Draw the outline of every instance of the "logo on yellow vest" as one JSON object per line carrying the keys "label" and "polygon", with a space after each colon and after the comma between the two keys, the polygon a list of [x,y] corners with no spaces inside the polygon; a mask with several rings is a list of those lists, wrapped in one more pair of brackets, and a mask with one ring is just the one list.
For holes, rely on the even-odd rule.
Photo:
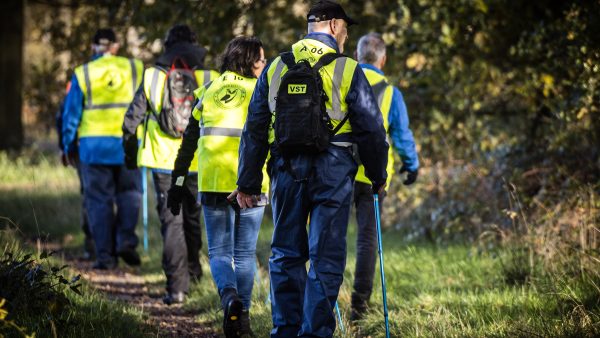
{"label": "logo on yellow vest", "polygon": [[225,109],[229,109],[236,108],[243,104],[246,96],[246,92],[245,89],[237,85],[229,84],[222,87],[217,91],[213,97],[215,104],[219,107]]}
{"label": "logo on yellow vest", "polygon": [[307,85],[305,84],[288,84],[288,94],[305,94],[307,89]]}
{"label": "logo on yellow vest", "polygon": [[102,89],[114,92],[120,90],[124,86],[125,82],[120,72],[112,69],[109,69],[101,75],[101,80],[96,82],[103,85]]}

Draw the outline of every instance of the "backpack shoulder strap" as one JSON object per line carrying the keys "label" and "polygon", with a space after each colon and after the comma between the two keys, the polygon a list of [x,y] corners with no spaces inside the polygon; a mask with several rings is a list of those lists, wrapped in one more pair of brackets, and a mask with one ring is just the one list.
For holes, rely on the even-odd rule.
{"label": "backpack shoulder strap", "polygon": [[[173,59],[171,66],[171,70],[179,68],[182,68],[186,70],[192,70],[185,61],[182,57],[177,57]],[[177,63],[179,63],[181,67],[177,67]]]}
{"label": "backpack shoulder strap", "polygon": [[322,56],[312,68],[316,71],[332,62],[336,59],[340,57],[345,57],[345,55],[344,54],[336,53],[329,53]]}
{"label": "backpack shoulder strap", "polygon": [[281,59],[288,68],[288,69],[292,67],[296,64],[295,59],[295,58],[292,52],[285,52],[280,54]]}

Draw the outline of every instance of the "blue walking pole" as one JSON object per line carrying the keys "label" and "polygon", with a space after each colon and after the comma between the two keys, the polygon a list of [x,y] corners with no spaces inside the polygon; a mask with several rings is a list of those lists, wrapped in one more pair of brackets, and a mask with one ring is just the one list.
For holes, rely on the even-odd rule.
{"label": "blue walking pole", "polygon": [[143,193],[142,210],[143,232],[143,247],[145,252],[148,252],[148,200],[147,177],[147,168],[142,166],[142,187]]}
{"label": "blue walking pole", "polygon": [[335,309],[337,314],[338,320],[342,333],[345,333],[345,329],[343,324],[341,315],[339,307],[337,300],[335,304]]}
{"label": "blue walking pole", "polygon": [[382,293],[384,310],[384,314],[386,330],[386,338],[390,337],[388,314],[387,302],[386,289],[385,275],[384,270],[384,261],[383,256],[381,228],[380,214],[379,203],[379,195],[374,193],[374,201],[375,213],[377,232],[378,246],[378,250],[380,262],[380,268],[382,289]]}

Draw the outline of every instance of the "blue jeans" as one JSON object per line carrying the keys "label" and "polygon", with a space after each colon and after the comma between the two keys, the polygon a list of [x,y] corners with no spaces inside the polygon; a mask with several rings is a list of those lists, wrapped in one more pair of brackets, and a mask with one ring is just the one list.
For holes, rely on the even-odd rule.
{"label": "blue jeans", "polygon": [[[335,331],[336,323],[333,310],[343,278],[346,259],[346,235],[350,211],[353,186],[357,168],[350,149],[330,145],[328,150],[312,158],[305,155],[292,157],[288,166],[284,162],[282,158],[273,158],[273,166],[271,170],[271,182],[273,217],[275,225],[271,247],[272,253],[269,263],[270,272],[273,328],[271,338],[304,337],[332,337]],[[288,167],[290,168],[298,179],[307,178],[305,182],[296,182]],[[308,260],[310,264],[308,272],[305,265]]]}
{"label": "blue jeans", "polygon": [[207,237],[209,262],[213,278],[220,295],[225,288],[235,288],[246,310],[250,308],[256,262],[255,257],[257,239],[265,207],[258,207],[241,210],[239,226],[235,226],[235,212],[231,206],[213,207],[204,205],[203,208]]}
{"label": "blue jeans", "polygon": [[96,258],[98,262],[110,267],[115,266],[117,262],[117,255],[118,251],[135,250],[138,243],[135,227],[138,221],[139,211],[142,196],[141,187],[141,177],[139,169],[129,170],[123,165],[100,165],[81,163],[81,171],[84,188],[84,202],[88,215],[89,226],[96,245]]}

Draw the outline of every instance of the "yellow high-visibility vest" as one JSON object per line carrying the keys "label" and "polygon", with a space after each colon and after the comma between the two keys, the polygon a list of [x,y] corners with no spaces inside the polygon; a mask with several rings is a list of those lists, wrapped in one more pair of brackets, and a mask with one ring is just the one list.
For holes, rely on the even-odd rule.
{"label": "yellow high-visibility vest", "polygon": [[[389,127],[389,123],[388,119],[391,108],[391,104],[393,95],[393,86],[389,84],[387,78],[373,70],[369,69],[363,69],[368,81],[372,88],[379,107],[381,111],[385,129],[387,131]],[[386,169],[388,175],[387,181],[388,187],[392,175],[394,172],[394,160],[391,146],[390,145],[388,156],[388,161]],[[366,177],[364,165],[360,164],[355,180],[362,183],[371,184],[372,182]]]}
{"label": "yellow high-visibility vest", "polygon": [[[165,133],[161,130],[158,122],[154,119],[151,111],[147,111],[148,116],[145,123],[144,139],[142,142],[141,149],[138,153],[138,166],[160,169],[173,170],[176,157],[182,141],[182,138],[175,138]],[[153,66],[145,70],[144,77],[144,92],[149,104],[158,115],[162,108],[164,96],[167,72],[162,69]],[[218,72],[210,70],[194,70],[199,88],[220,76]],[[197,152],[190,166],[190,170],[195,171],[198,166]]]}
{"label": "yellow high-visibility vest", "polygon": [[106,55],[76,68],[75,75],[84,96],[84,106],[81,121],[78,131],[79,138],[99,136],[122,137],[122,126],[125,114],[141,81],[143,69],[143,65],[140,60],[124,58],[119,56]]}
{"label": "yellow high-visibility vest", "polygon": [[[348,111],[346,97],[349,90],[354,72],[358,64],[355,60],[347,57],[340,57],[320,69],[320,73],[322,77],[324,91],[327,95],[326,108],[334,128],[342,121]],[[303,60],[308,60],[313,67],[323,55],[337,52],[334,49],[319,41],[311,39],[303,39],[293,45],[292,49],[296,62]],[[281,79],[288,69],[279,55],[273,62],[269,68],[267,73],[267,77],[269,85],[269,97],[268,95],[269,108],[273,115],[273,126],[274,118],[276,97]],[[350,124],[347,120],[337,133],[337,135],[352,132]],[[269,133],[269,143],[274,143],[274,130],[270,126]]]}
{"label": "yellow high-visibility vest", "polygon": [[[202,107],[193,111],[194,117],[200,121],[200,137],[198,143],[198,190],[202,192],[216,192],[229,193],[237,188],[238,156],[241,134],[247,117],[249,104],[257,82],[257,78],[248,78],[231,71],[226,71],[209,85],[203,87],[196,92],[200,95],[197,107]],[[268,177],[263,169],[262,193],[267,192],[269,185]]]}

